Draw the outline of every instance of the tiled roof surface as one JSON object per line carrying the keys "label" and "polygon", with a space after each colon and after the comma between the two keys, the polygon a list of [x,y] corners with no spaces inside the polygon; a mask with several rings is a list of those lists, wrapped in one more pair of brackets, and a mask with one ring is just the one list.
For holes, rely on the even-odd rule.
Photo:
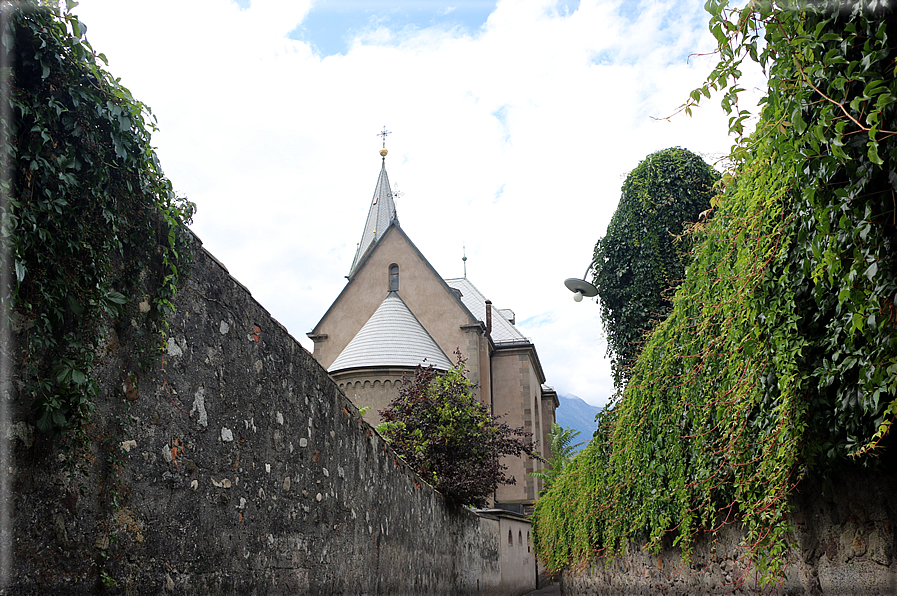
{"label": "tiled roof surface", "polygon": [[335,360],[328,370],[330,372],[360,367],[391,366],[403,366],[432,365],[435,369],[446,370],[451,369],[451,362],[399,296],[391,291],[368,321]]}
{"label": "tiled roof surface", "polygon": [[396,210],[386,171],[384,165],[380,172],[362,237],[352,264],[349,274],[351,276],[371,245],[377,241],[384,234],[391,223],[397,219]]}
{"label": "tiled roof surface", "polygon": [[[445,279],[445,281],[450,287],[461,292],[461,300],[464,304],[478,320],[485,322],[486,316],[485,296],[466,278]],[[494,341],[527,341],[527,338],[522,335],[515,326],[510,323],[493,304],[492,325],[492,337]]]}

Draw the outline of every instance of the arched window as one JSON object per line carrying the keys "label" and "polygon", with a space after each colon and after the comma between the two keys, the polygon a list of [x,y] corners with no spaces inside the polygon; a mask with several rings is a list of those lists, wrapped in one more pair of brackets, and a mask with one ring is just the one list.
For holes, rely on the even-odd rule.
{"label": "arched window", "polygon": [[399,268],[397,264],[392,264],[389,268],[389,291],[398,291],[399,287]]}
{"label": "arched window", "polygon": [[522,531],[518,531],[518,545],[522,546]]}
{"label": "arched window", "polygon": [[508,535],[508,543],[509,545],[513,545],[513,541],[512,532],[509,528]]}

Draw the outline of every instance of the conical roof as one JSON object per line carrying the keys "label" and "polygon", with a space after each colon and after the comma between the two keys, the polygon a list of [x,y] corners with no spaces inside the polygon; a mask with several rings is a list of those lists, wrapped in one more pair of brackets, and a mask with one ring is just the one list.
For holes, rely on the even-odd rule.
{"label": "conical roof", "polygon": [[446,370],[451,369],[451,362],[396,292],[390,292],[382,303],[363,327],[338,356],[328,370],[330,373],[351,368],[389,366],[411,367],[432,365],[435,369]]}
{"label": "conical roof", "polygon": [[363,234],[350,270],[349,275],[351,277],[369,249],[386,231],[393,222],[397,222],[396,210],[385,166],[385,155],[383,160]]}

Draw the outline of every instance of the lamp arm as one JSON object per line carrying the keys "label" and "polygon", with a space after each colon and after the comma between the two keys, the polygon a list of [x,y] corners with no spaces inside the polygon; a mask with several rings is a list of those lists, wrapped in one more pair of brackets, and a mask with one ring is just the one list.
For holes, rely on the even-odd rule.
{"label": "lamp arm", "polygon": [[593,268],[598,261],[599,257],[595,257],[591,262],[587,268],[587,269],[582,278],[582,279],[587,281],[586,277],[591,269]]}

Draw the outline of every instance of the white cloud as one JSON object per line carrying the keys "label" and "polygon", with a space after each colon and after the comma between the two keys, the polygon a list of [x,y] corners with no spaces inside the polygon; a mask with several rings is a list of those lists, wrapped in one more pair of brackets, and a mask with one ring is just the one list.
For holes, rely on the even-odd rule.
{"label": "white cloud", "polygon": [[520,321],[542,319],[550,322],[523,328],[535,341],[550,385],[594,403],[604,402],[612,392],[596,306],[588,303],[574,304],[562,279],[581,275],[614,210],[625,174],[650,152],[677,144],[711,156],[727,151],[726,118],[717,107],[700,108],[693,119],[651,120],[672,113],[711,68],[709,59],[684,59],[689,52],[706,52],[714,46],[694,2],[642,2],[638,19],[620,16],[621,2],[582,1],[578,10],[565,16],[553,0],[502,0],[477,33],[439,27],[391,31],[383,24],[357,37],[343,55],[320,57],[306,44],[286,37],[308,13],[310,2],[254,0],[248,10],[224,0],[144,3],[83,0],[76,11],[88,26],[88,40],[110,59],[110,70],[158,115],[160,131],[154,137],[162,164],[177,189],[199,205],[194,228],[209,249],[297,339],[310,346],[305,337],[341,289],[359,238],[380,165],[378,132],[384,124],[394,133],[387,139],[389,176],[404,194],[397,201],[402,227],[444,277],[461,275],[462,244],[466,244],[469,276],[500,308],[514,308]]}

